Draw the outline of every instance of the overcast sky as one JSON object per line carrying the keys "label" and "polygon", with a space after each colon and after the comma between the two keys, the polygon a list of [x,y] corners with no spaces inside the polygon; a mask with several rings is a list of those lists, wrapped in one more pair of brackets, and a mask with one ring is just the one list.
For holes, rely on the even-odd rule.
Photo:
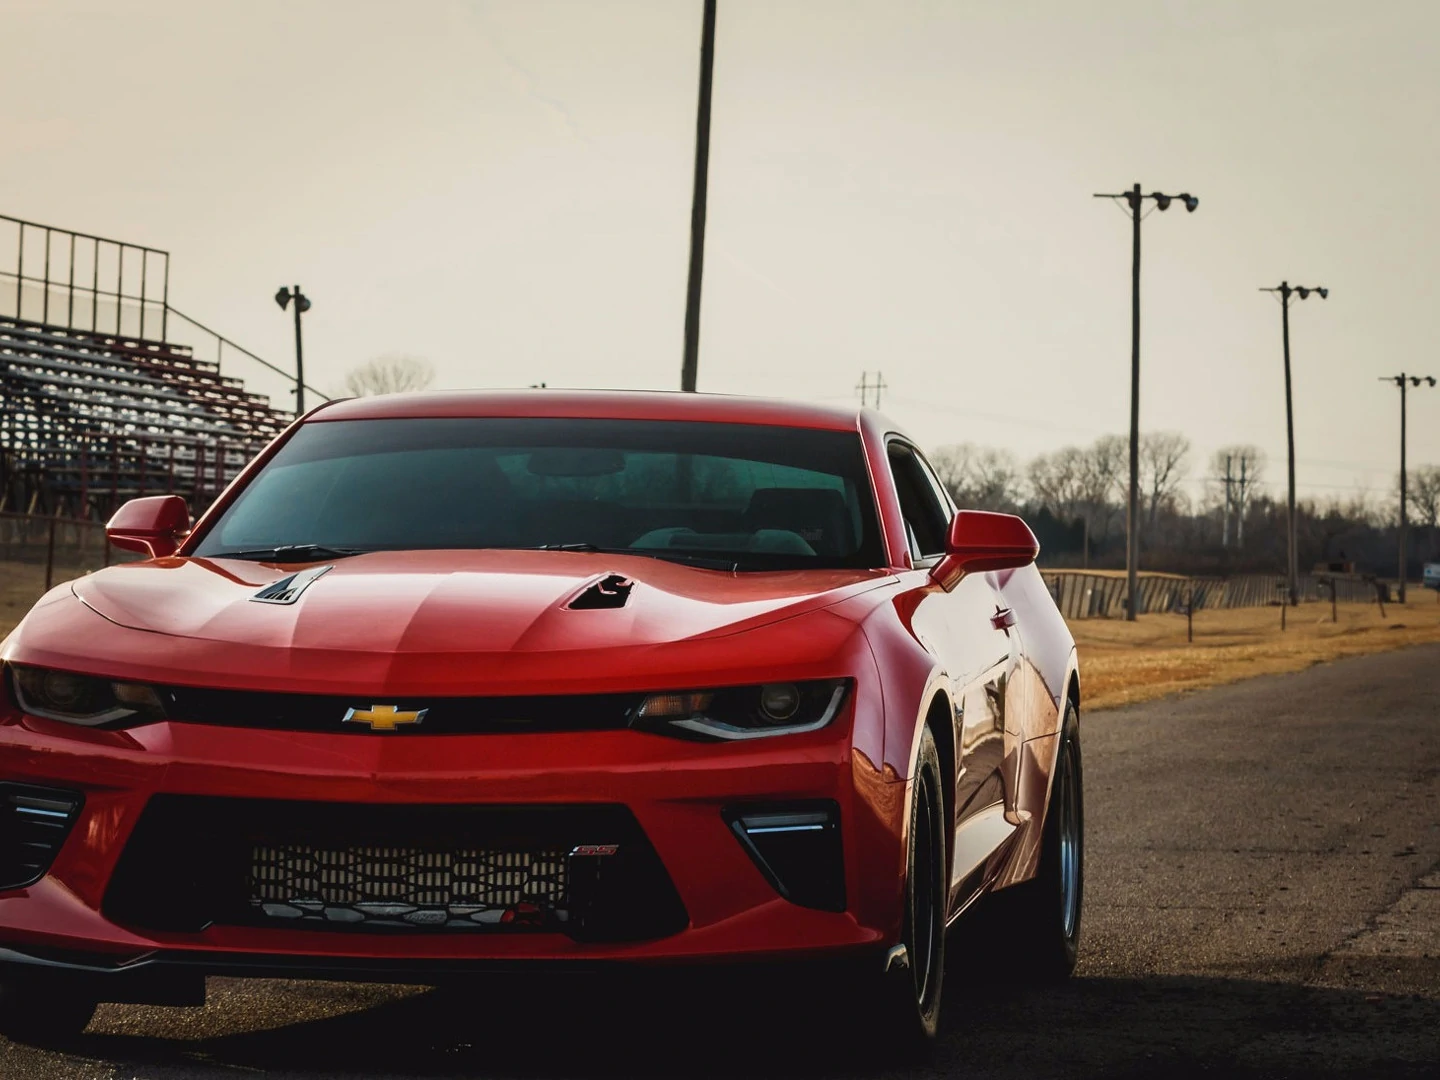
{"label": "overcast sky", "polygon": [[[1142,429],[1180,429],[1195,442],[1197,478],[1217,446],[1252,441],[1269,453],[1271,481],[1283,481],[1285,442],[1279,305],[1257,289],[1284,279],[1334,290],[1291,309],[1300,489],[1320,496],[1391,487],[1398,457],[1398,391],[1376,379],[1402,370],[1438,375],[1436,291],[1440,276],[1440,5],[1429,0],[852,2],[719,0],[700,389],[851,402],[862,371],[884,372],[887,411],[929,447],[970,440],[1033,455],[1128,425],[1130,234],[1125,216],[1091,194],[1130,186],[1198,194],[1199,212],[1152,214],[1144,224]],[[294,360],[289,321],[270,299],[278,284],[300,282],[315,303],[306,323],[307,382],[333,390],[353,365],[388,352],[428,357],[442,386],[679,386],[701,0],[504,0],[477,2],[0,0],[1,213],[169,249],[175,305],[283,366]],[[1411,463],[1440,462],[1440,388],[1411,394]],[[231,370],[286,404],[279,379],[237,365]]]}

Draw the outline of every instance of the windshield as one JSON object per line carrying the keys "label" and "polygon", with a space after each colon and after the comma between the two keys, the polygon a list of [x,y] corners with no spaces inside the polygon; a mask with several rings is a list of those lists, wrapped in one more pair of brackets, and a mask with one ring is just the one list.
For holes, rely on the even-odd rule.
{"label": "windshield", "polygon": [[881,566],[884,561],[860,436],[852,432],[719,423],[597,419],[511,418],[432,418],[311,422],[298,429],[201,539],[193,555],[256,557],[278,548],[326,550],[340,556],[376,550],[570,547],[632,553],[737,569],[850,568]]}

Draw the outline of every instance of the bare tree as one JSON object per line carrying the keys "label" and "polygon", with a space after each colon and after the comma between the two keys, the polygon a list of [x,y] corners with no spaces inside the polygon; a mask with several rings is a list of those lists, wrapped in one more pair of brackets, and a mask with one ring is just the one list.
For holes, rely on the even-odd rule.
{"label": "bare tree", "polygon": [[1085,510],[1086,480],[1081,450],[1075,447],[1066,447],[1049,454],[1042,454],[1031,461],[1028,467],[1028,474],[1033,501],[1040,507],[1046,508],[1058,518],[1069,521],[1080,515]]}
{"label": "bare tree", "polygon": [[403,355],[386,355],[371,360],[353,369],[345,378],[345,388],[348,394],[359,397],[389,394],[426,389],[434,379],[433,366],[424,359]]}
{"label": "bare tree", "polygon": [[1099,438],[1080,455],[1080,462],[1084,491],[1083,498],[1088,532],[1102,542],[1108,539],[1113,521],[1120,511],[1118,500],[1128,460],[1128,440],[1122,436],[1108,435]]}
{"label": "bare tree", "polygon": [[1152,432],[1141,436],[1139,448],[1141,494],[1146,504],[1149,527],[1153,532],[1160,506],[1173,503],[1176,495],[1188,472],[1189,440],[1182,434],[1175,432]]}
{"label": "bare tree", "polygon": [[938,448],[929,458],[938,476],[958,505],[966,508],[1007,511],[1017,508],[1023,496],[1021,467],[1011,452],[965,443]]}
{"label": "bare tree", "polygon": [[1407,486],[1407,500],[1414,515],[1416,524],[1434,528],[1440,525],[1440,466],[1420,466],[1410,471]]}

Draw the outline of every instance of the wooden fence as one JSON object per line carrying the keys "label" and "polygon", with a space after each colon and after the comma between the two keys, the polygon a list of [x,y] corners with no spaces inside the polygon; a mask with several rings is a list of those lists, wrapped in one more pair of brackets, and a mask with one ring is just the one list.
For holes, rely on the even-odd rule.
{"label": "wooden fence", "polygon": [[[1195,610],[1253,607],[1279,603],[1285,592],[1285,578],[1280,575],[1244,575],[1226,578],[1198,577],[1159,573],[1143,573],[1139,576],[1138,613],[1183,612],[1193,596]],[[1127,586],[1125,575],[1112,572],[1055,570],[1041,572],[1062,613],[1069,619],[1124,617]],[[1299,582],[1300,602],[1330,601],[1332,581],[1337,602],[1376,602],[1377,591],[1374,581],[1357,575],[1302,575]]]}

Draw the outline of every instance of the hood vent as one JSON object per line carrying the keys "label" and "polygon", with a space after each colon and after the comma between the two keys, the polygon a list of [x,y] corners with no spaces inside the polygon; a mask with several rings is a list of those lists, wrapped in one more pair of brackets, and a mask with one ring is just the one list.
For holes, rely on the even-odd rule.
{"label": "hood vent", "polygon": [[593,582],[579,593],[567,606],[571,610],[619,609],[625,607],[634,584],[632,580],[619,574],[611,573]]}
{"label": "hood vent", "polygon": [[251,601],[285,605],[294,604],[305,590],[318,578],[334,568],[333,564],[311,568],[288,575],[265,587],[251,597]]}

